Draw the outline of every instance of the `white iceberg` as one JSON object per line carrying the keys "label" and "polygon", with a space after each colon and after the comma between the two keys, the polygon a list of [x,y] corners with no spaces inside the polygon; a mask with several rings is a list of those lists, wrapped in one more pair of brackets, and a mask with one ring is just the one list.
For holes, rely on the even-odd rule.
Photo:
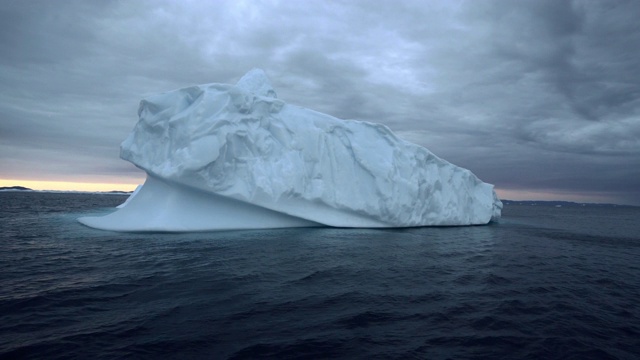
{"label": "white iceberg", "polygon": [[398,138],[384,125],[340,119],[280,101],[262,70],[254,69],[245,75],[236,85],[218,84],[199,85],[156,95],[141,101],[138,113],[140,119],[134,130],[121,145],[121,157],[147,172],[147,180],[118,210],[103,217],[81,217],[80,222],[94,228],[119,231],[194,231],[317,226],[386,228],[397,227],[470,225],[486,224],[500,217],[502,206],[491,185],[481,181],[472,173],[437,157],[425,148]]}

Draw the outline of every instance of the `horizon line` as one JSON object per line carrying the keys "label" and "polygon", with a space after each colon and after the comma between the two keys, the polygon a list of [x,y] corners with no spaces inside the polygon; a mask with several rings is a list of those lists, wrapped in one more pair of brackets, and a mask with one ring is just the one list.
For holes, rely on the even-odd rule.
{"label": "horizon line", "polygon": [[[115,183],[93,182],[59,181],[26,180],[6,179],[0,179],[0,187],[23,187],[32,191],[51,192],[62,192],[111,193],[116,192],[131,193],[140,185],[144,184],[144,180],[139,183]],[[574,196],[562,196],[549,198],[550,193],[537,199],[533,198],[519,198],[519,195],[514,198],[510,195],[515,195],[519,191],[496,189],[497,193],[503,192],[508,193],[509,198],[505,197],[499,196],[500,200],[515,202],[519,201],[536,202],[563,202],[579,204],[593,204],[608,205],[631,206],[638,207],[638,204],[626,204],[604,199],[575,199]],[[521,195],[527,194],[532,195],[530,191],[521,191]],[[24,190],[14,190],[17,191],[26,191]],[[543,195],[541,193],[536,195]]]}

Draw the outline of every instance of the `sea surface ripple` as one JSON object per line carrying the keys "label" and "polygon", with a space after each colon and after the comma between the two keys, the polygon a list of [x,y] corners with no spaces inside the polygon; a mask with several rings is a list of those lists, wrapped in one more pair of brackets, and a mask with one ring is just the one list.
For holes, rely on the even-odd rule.
{"label": "sea surface ripple", "polygon": [[326,358],[483,359],[640,359],[640,207],[565,207],[506,205],[502,222],[486,226],[395,229],[380,230],[320,228],[173,234],[155,233],[126,234],[94,230],[80,225],[74,219],[89,212],[99,213],[124,201],[125,197],[115,195],[0,192],[0,357],[10,359],[128,358],[287,359]]}

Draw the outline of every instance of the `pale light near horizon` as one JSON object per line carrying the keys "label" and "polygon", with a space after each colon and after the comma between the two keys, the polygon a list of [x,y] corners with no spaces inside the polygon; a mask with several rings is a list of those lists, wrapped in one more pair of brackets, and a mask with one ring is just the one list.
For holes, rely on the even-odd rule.
{"label": "pale light near horizon", "polygon": [[35,190],[73,191],[133,191],[139,184],[107,183],[74,182],[58,181],[41,181],[27,180],[5,179],[0,179],[0,187],[23,186]]}

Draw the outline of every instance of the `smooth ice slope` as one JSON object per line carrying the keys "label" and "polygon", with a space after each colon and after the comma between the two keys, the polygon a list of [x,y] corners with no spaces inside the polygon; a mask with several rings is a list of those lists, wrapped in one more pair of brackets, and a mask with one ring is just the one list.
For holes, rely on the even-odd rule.
{"label": "smooth ice slope", "polygon": [[272,228],[322,226],[319,224],[213,194],[192,189],[183,185],[168,182],[150,175],[142,186],[121,206],[119,210],[103,217],[85,217],[78,220],[84,224],[96,228],[121,231],[195,231]]}
{"label": "smooth ice slope", "polygon": [[395,227],[485,224],[500,217],[502,205],[490,184],[484,183],[469,171],[442,160],[424,148],[398,138],[385,126],[366,122],[341,120],[328,115],[285,103],[278,99],[263,71],[255,69],[245,75],[236,85],[214,84],[194,86],[153,96],[142,101],[138,112],[140,119],[134,130],[121,146],[121,157],[148,172],[147,182],[121,209],[103,218],[79,218],[83,224],[102,229],[132,231],[160,230],[179,231],[327,225],[341,227]]}

